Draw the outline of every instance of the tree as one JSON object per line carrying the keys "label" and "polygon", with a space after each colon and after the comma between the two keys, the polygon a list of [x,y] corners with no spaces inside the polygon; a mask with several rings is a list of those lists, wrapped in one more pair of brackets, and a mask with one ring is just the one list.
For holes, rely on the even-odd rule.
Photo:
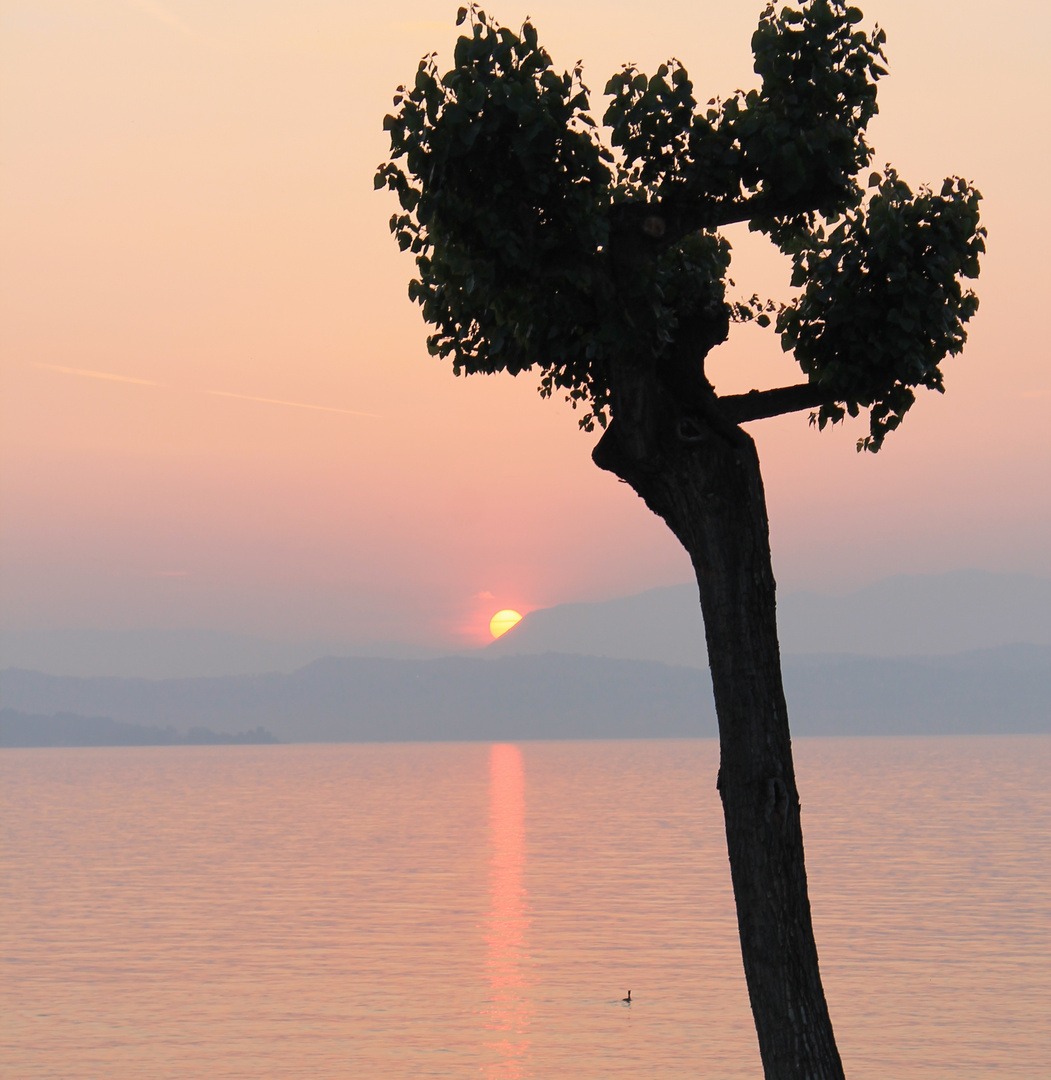
{"label": "tree", "polygon": [[[528,21],[516,35],[473,7],[457,15],[470,29],[456,43],[453,68],[440,77],[433,55],[422,60],[411,87],[400,87],[385,123],[392,149],[375,182],[397,193],[402,211],[390,220],[398,244],[416,255],[417,275],[408,290],[432,328],[427,347],[460,374],[539,371],[541,395],[566,394],[586,430],[603,429],[592,459],[628,483],[681,540],[696,571],[719,723],[721,794],[746,979],[767,1080],[822,1080],[844,1076],[822,988],[808,900],[798,799],[781,674],[765,499],[756,448],[741,423],[803,409],[820,428],[867,408],[870,428],[857,449],[876,452],[910,409],[917,385],[943,391],[942,360],[961,351],[978,301],[962,280],[977,278],[983,243],[978,191],[960,177],[913,192],[891,167],[862,179],[874,156],[865,138],[885,60],[883,30],[859,30],[862,12],[837,0],[807,0],[795,7],[765,8],[751,41],[760,88],[698,105],[686,68],[672,59],[650,77],[627,65],[608,82],[604,132],[593,118],[580,66],[560,76]],[[751,320],[774,329],[807,378],[795,386],[719,397],[705,375],[705,356],[727,338],[731,322]],[[717,230],[738,221],[767,236],[791,261],[795,299],[785,305],[727,299],[730,246]]]}

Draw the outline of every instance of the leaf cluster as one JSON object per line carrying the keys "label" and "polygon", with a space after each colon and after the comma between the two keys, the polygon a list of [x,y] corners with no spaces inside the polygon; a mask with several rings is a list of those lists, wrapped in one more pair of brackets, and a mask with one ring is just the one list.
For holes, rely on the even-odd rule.
{"label": "leaf cluster", "polygon": [[471,33],[458,38],[452,69],[440,79],[432,57],[421,62],[412,88],[398,88],[397,111],[383,122],[391,137],[391,161],[377,173],[377,187],[386,185],[397,192],[404,213],[393,217],[390,225],[401,247],[416,253],[418,274],[408,291],[434,329],[427,342],[433,354],[452,357],[456,374],[503,371],[515,374],[539,364],[542,370],[542,393],[565,388],[575,404],[583,401],[601,414],[609,393],[598,375],[604,357],[615,344],[615,328],[602,318],[599,283],[601,256],[609,237],[605,208],[610,201],[611,155],[596,136],[580,71],[558,75],[530,23],[518,35],[490,21],[482,11],[471,11]]}
{"label": "leaf cluster", "polygon": [[889,167],[882,176],[875,172],[868,183],[876,190],[867,203],[846,212],[829,233],[817,226],[793,252],[793,285],[803,290],[796,300],[781,311],[776,322],[784,350],[791,350],[809,378],[827,390],[829,399],[812,418],[821,427],[869,407],[870,434],[859,441],[859,449],[878,450],[887,434],[898,426],[915,398],[912,388],[920,385],[943,393],[942,358],[960,353],[966,339],[964,325],[978,309],[975,292],[963,287],[962,279],[977,279],[985,232],[979,223],[979,195],[962,178],[946,179],[938,194],[925,187],[915,194]]}
{"label": "leaf cluster", "polygon": [[744,220],[791,256],[797,299],[778,313],[776,330],[824,401],[814,419],[821,427],[868,407],[871,435],[858,446],[875,451],[911,405],[915,385],[942,390],[941,359],[960,350],[978,301],[960,280],[976,277],[983,238],[976,191],[958,178],[914,194],[892,171],[875,175],[867,192],[857,180],[873,159],[864,131],[877,110],[876,85],[885,72],[884,31],[859,29],[861,10],[836,0],[805,0],[797,6],[765,7],[751,41],[760,87],[699,107],[686,68],[671,59],[650,78],[629,64],[607,82],[604,144],[579,67],[559,75],[528,21],[516,35],[473,7],[458,12],[468,29],[457,41],[452,69],[440,76],[433,56],[423,58],[411,87],[400,87],[384,126],[392,138],[390,158],[377,172],[376,185],[396,191],[402,209],[390,221],[398,244],[416,256],[417,275],[408,289],[432,329],[427,346],[460,373],[539,370],[542,395],[558,390],[585,409],[581,426],[605,425],[614,399],[613,371],[624,362],[659,371],[686,323],[749,320],[769,326],[773,304],[726,300],[731,248],[717,229]]}
{"label": "leaf cluster", "polygon": [[799,9],[766,7],[752,38],[755,72],[762,77],[759,89],[737,91],[725,101],[713,98],[703,110],[698,109],[689,75],[678,61],[668,61],[650,79],[628,64],[605,87],[612,99],[602,120],[610,130],[610,143],[623,152],[623,182],[634,192],[643,191],[649,199],[678,198],[725,204],[749,195],[761,195],[773,210],[803,198],[807,208],[831,212],[846,205],[858,195],[854,176],[870,164],[872,154],[864,138],[866,124],[876,112],[876,81],[885,74],[882,29],[870,34],[855,27],[862,17],[860,10],[827,0],[815,0]]}

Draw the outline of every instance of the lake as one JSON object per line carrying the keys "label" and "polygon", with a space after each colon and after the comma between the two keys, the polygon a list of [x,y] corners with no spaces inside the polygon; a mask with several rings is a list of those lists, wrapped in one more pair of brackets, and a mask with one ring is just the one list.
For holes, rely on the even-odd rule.
{"label": "lake", "polygon": [[[312,745],[16,750],[0,751],[0,1072],[13,1078],[419,1078],[759,1078],[761,1072],[739,955],[720,807],[715,789],[718,744],[709,740],[488,744]],[[860,1080],[1046,1076],[1051,1043],[1051,736],[796,740],[796,751],[814,918],[826,990],[848,1076]]]}

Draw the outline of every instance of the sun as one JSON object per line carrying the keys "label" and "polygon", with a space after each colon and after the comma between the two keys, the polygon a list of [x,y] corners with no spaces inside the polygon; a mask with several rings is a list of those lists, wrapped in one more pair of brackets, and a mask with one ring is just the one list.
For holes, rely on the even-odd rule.
{"label": "sun", "polygon": [[518,612],[512,609],[504,609],[493,615],[490,621],[490,631],[494,639],[501,636],[521,621],[522,615]]}

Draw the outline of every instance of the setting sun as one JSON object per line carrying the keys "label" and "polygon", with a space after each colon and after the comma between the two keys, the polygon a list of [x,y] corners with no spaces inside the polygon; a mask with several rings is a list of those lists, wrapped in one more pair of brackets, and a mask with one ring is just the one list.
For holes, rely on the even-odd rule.
{"label": "setting sun", "polygon": [[504,609],[494,614],[490,622],[490,630],[493,637],[497,638],[501,636],[517,624],[522,619],[522,615],[518,612],[512,609]]}

